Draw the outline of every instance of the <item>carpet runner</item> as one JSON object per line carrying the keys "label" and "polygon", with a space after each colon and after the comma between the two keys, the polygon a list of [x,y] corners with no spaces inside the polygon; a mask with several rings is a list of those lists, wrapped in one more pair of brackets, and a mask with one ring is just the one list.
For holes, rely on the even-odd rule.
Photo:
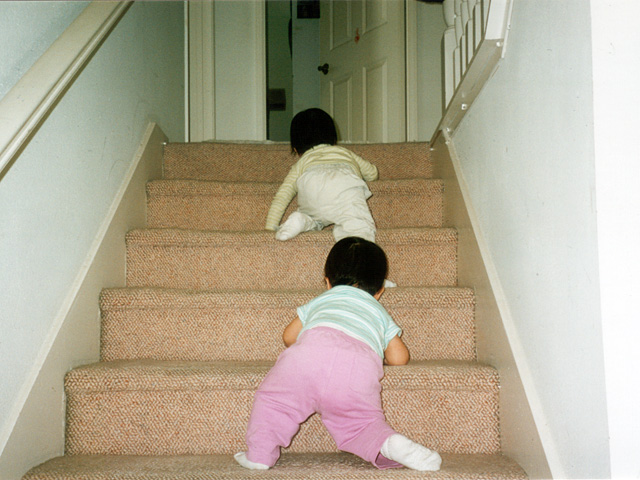
{"label": "carpet runner", "polygon": [[408,366],[385,367],[383,402],[388,422],[401,433],[441,453],[444,461],[440,472],[418,472],[407,469],[378,470],[355,456],[338,451],[316,414],[307,421],[273,470],[249,471],[236,464],[231,454],[244,449],[244,435],[255,389],[283,348],[281,331],[295,316],[295,309],[323,290],[323,263],[334,241],[330,230],[306,233],[286,242],[275,241],[273,233],[261,230],[271,199],[294,160],[287,145],[270,143],[166,144],[163,179],[147,184],[148,227],[127,233],[127,286],[103,290],[99,300],[102,318],[101,361],[72,370],[66,377],[66,453],[25,473],[24,480],[163,479],[446,479],[527,479],[525,472],[513,461],[500,453],[499,380],[496,369],[476,362],[473,291],[457,284],[457,232],[443,225],[443,183],[434,177],[426,143],[346,145],[379,168],[380,180],[371,183],[370,207],[378,228],[377,242],[385,249],[390,263],[390,277],[399,287],[387,290],[380,300],[403,330],[412,360]]}

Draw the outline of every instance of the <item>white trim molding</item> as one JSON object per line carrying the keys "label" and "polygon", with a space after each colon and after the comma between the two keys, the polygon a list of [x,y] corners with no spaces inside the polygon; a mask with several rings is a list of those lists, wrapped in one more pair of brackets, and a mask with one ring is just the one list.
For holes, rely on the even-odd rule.
{"label": "white trim molding", "polygon": [[139,147],[83,262],[52,324],[11,411],[7,413],[6,427],[0,434],[0,477],[5,478],[18,478],[31,467],[64,452],[64,426],[65,414],[63,385],[65,372],[79,365],[99,361],[100,314],[98,300],[101,288],[125,285],[125,234],[129,230],[146,226],[146,184],[149,180],[161,178],[163,145],[168,139],[156,124],[150,123],[142,139]]}
{"label": "white trim molding", "polygon": [[188,72],[189,80],[187,84],[189,92],[188,96],[189,130],[189,141],[195,142],[216,139],[215,51],[214,47],[215,35],[215,2],[188,2]]}
{"label": "white trim molding", "polygon": [[0,178],[5,170],[11,163],[15,155],[28,140],[54,105],[104,39],[110,32],[133,2],[129,1],[112,2],[92,1],[62,34],[0,101]]}

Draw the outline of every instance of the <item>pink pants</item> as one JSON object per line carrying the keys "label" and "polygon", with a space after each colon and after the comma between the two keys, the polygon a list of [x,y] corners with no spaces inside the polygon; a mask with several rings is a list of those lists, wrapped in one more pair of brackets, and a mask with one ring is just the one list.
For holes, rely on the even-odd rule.
{"label": "pink pants", "polygon": [[280,448],[289,446],[301,423],[314,413],[320,414],[323,422],[340,450],[352,453],[372,463],[380,469],[403,466],[380,455],[380,449],[387,438],[396,433],[386,422],[381,404],[381,389],[380,380],[383,375],[382,360],[368,345],[333,328],[318,327],[302,333],[294,344],[280,355],[275,365],[264,379],[256,393],[246,436],[248,460],[273,466],[280,456]]}

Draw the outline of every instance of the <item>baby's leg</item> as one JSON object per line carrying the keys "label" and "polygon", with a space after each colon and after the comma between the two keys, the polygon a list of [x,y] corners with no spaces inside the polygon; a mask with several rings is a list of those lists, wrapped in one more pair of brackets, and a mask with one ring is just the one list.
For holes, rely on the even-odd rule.
{"label": "baby's leg", "polygon": [[345,237],[354,236],[360,237],[370,241],[375,242],[376,227],[368,206],[366,194],[369,191],[362,187],[354,187],[343,192],[340,198],[340,204],[336,206],[333,212],[327,214],[335,225],[333,231],[334,239],[338,241]]}
{"label": "baby's leg", "polygon": [[422,471],[435,471],[439,470],[442,462],[440,455],[438,453],[410,440],[406,437],[397,433],[390,436],[383,444],[380,453],[387,459],[392,460],[412,469]]}
{"label": "baby's leg", "polygon": [[303,232],[314,230],[321,230],[324,226],[309,216],[299,211],[296,211],[291,213],[291,214],[283,224],[279,228],[275,235],[277,240],[284,241],[291,239]]}
{"label": "baby's leg", "polygon": [[338,353],[332,368],[326,395],[322,396],[321,405],[322,420],[337,445],[338,449],[352,453],[372,463],[379,468],[402,468],[402,464],[386,458],[380,454],[381,447],[388,438],[396,433],[386,422],[381,403],[381,389],[380,380],[383,375],[382,360],[369,346],[336,330],[333,341]]}
{"label": "baby's leg", "polygon": [[296,357],[297,349],[294,345],[281,354],[276,364],[265,378],[256,393],[246,435],[247,452],[241,452],[235,456],[236,461],[246,468],[263,469],[273,466],[277,461],[280,455],[280,448],[288,446],[299,429],[299,425],[313,413],[312,401],[305,394],[305,390],[299,388],[298,382],[297,365],[300,361]]}
{"label": "baby's leg", "polygon": [[[345,203],[335,210],[332,215],[332,220],[335,225],[333,230],[333,234],[336,242],[346,237],[355,236],[363,238],[375,243],[376,229],[375,224],[367,204],[368,192],[364,187],[356,187],[344,192],[343,196]],[[398,286],[395,282],[385,279],[384,288],[390,288]]]}
{"label": "baby's leg", "polygon": [[278,398],[269,394],[263,395],[257,392],[255,398],[247,430],[246,441],[248,448],[247,452],[241,452],[235,455],[236,461],[246,468],[257,469],[266,469],[272,467],[277,461],[280,455],[280,448],[289,444],[299,427],[299,423],[292,420],[293,406],[281,403]]}
{"label": "baby's leg", "polygon": [[298,210],[316,221],[323,227],[331,224],[335,224],[333,232],[336,241],[348,236],[358,236],[375,242],[375,224],[367,204],[367,198],[372,195],[365,182],[351,171],[350,167],[343,165],[334,165],[329,167],[311,169],[303,174],[298,180]]}

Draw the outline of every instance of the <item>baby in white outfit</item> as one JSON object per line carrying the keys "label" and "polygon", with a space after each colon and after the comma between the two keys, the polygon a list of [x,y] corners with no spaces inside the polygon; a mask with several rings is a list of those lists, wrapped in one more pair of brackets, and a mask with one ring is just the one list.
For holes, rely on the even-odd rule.
{"label": "baby in white outfit", "polygon": [[[333,234],[336,241],[349,236],[357,236],[374,242],[376,230],[375,224],[366,201],[372,195],[365,181],[375,181],[378,177],[378,168],[347,149],[336,145],[337,141],[337,132],[332,118],[321,109],[313,108],[298,113],[292,120],[290,131],[292,151],[300,157],[293,166],[284,180],[273,200],[267,216],[266,230],[276,230],[276,239],[285,241],[292,238],[305,231],[320,230],[329,225],[334,224]],[[298,209],[290,215],[282,225],[277,227],[287,207],[296,194],[298,195]]]}

